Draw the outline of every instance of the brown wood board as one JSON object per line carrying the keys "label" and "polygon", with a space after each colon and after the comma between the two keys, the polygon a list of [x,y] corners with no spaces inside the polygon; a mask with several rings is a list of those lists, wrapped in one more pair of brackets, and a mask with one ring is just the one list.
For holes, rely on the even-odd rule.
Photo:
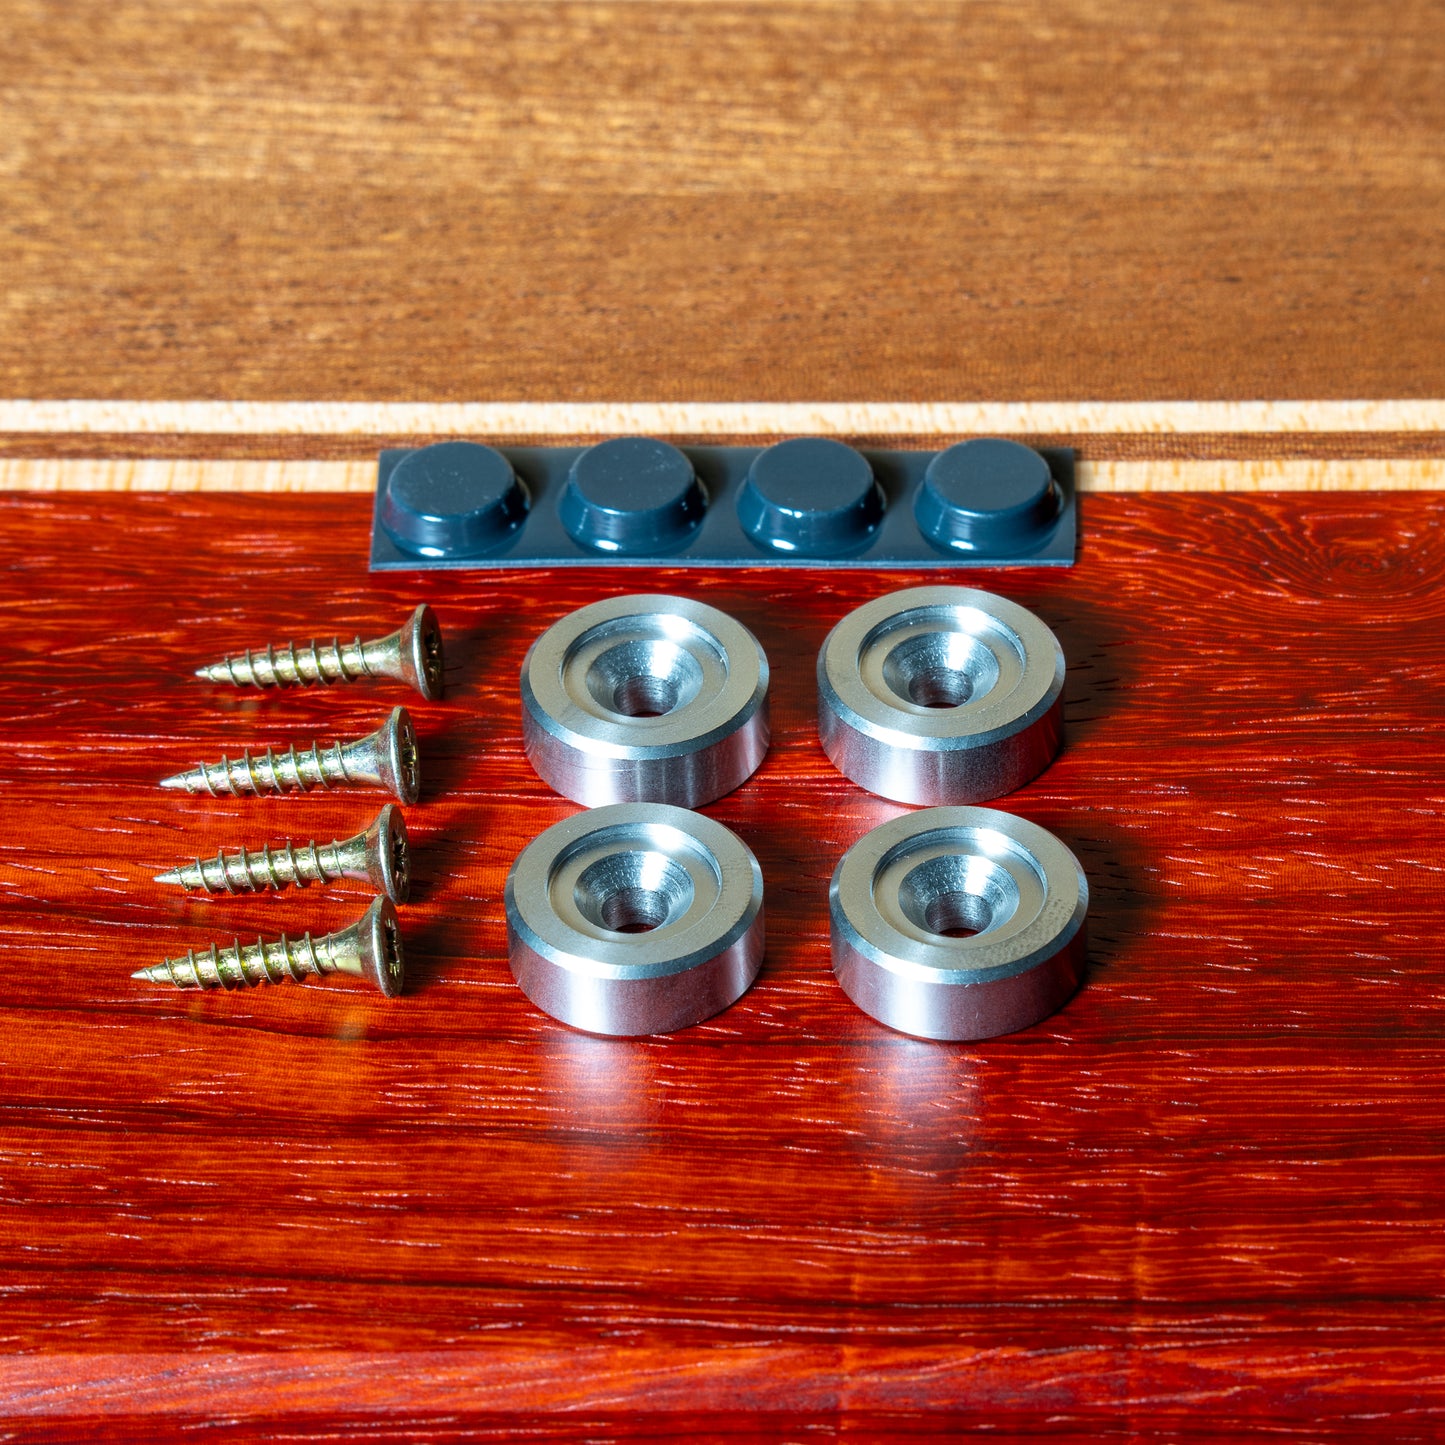
{"label": "brown wood board", "polygon": [[[256,1426],[299,1440],[385,1432],[416,1438],[893,1438],[988,1428],[1035,1436],[1432,1439],[1445,1418],[1445,987],[1441,982],[1445,496],[1089,497],[1078,567],[967,574],[1040,612],[1069,657],[1065,753],[1005,806],[1058,832],[1080,855],[1093,888],[1086,986],[1060,1014],[1022,1035],[964,1047],[892,1035],[852,1008],[828,969],[826,881],[844,847],[897,809],[846,784],[820,754],[813,726],[813,658],[829,626],[852,605],[920,577],[783,572],[367,576],[365,497],[0,496],[6,660],[0,671],[0,897],[4,907],[0,1415],[22,1438],[241,1438]],[[534,777],[520,749],[515,678],[527,643],[549,621],[599,595],[671,588],[704,597],[753,626],[773,661],[774,748],[753,781],[709,809],[755,848],[767,879],[768,955],[756,987],[718,1019],[665,1040],[603,1041],[565,1030],[527,1005],[506,969],[500,895],[508,864],[527,838],[574,810]],[[398,700],[411,705],[422,739],[426,790],[409,814],[420,888],[402,914],[412,991],[391,1005],[345,981],[197,996],[132,983],[130,970],[196,943],[345,924],[367,901],[355,886],[251,898],[186,900],[151,875],[218,846],[345,836],[375,813],[373,794],[204,802],[158,791],[159,776],[243,746],[359,734]],[[388,629],[422,598],[438,607],[450,644],[449,697],[435,706],[385,686],[261,693],[212,689],[189,671],[235,646]]]}
{"label": "brown wood board", "polygon": [[[1070,447],[1082,461],[1323,461],[1430,460],[1445,458],[1445,429],[1404,432],[1128,433],[1013,433],[1011,439],[1039,448]],[[249,461],[315,460],[373,461],[383,448],[424,446],[443,440],[479,440],[475,433],[364,435],[169,433],[73,433],[41,431],[6,433],[0,429],[0,459]],[[883,450],[910,447],[936,451],[974,434],[842,434],[837,439],[853,446]],[[486,435],[485,442],[496,447],[587,445],[598,440],[594,435]],[[778,439],[770,434],[732,433],[722,440],[727,445],[767,445]],[[688,434],[667,437],[674,445],[719,445],[717,436]]]}
{"label": "brown wood board", "polygon": [[66,5],[6,4],[0,53],[0,394],[16,397],[763,399],[1414,397],[1444,396],[1445,34],[1429,1],[1139,7],[1112,0],[1043,3],[555,4],[388,0],[353,5],[89,0]]}

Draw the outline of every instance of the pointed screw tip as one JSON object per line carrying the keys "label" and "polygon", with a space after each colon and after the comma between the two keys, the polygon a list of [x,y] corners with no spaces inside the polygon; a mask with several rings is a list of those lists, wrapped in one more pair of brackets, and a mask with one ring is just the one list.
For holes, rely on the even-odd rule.
{"label": "pointed screw tip", "polygon": [[135,971],[131,974],[131,979],[149,982],[153,981],[150,968],[142,968]]}
{"label": "pointed screw tip", "polygon": [[178,871],[173,869],[154,876],[153,881],[159,882],[165,884],[177,885],[183,883]]}
{"label": "pointed screw tip", "polygon": [[186,785],[186,773],[179,773],[167,777],[160,780],[159,786],[164,789],[184,789]]}

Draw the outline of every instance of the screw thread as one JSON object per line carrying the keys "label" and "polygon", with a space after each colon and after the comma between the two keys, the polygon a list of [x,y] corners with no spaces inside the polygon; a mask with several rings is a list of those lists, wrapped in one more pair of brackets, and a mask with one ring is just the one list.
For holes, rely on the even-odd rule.
{"label": "screw thread", "polygon": [[283,935],[277,940],[242,945],[238,939],[228,948],[218,948],[214,943],[207,951],[188,950],[186,954],[138,971],[132,977],[190,989],[238,988],[324,975],[337,971],[338,964],[333,954],[330,935],[315,941],[308,931],[299,942]]}
{"label": "screw thread", "polygon": [[201,764],[179,777],[188,793],[207,793],[212,796],[309,790],[314,787],[324,788],[356,781],[346,764],[341,744],[336,743],[324,749],[315,743],[298,753],[294,746],[278,755],[269,746],[263,755],[255,757],[247,749],[238,760],[223,756],[217,764]]}
{"label": "screw thread", "polygon": [[200,675],[211,681],[263,687],[348,682],[374,674],[366,659],[364,644],[359,636],[344,646],[335,638],[326,648],[313,640],[300,649],[291,641],[279,649],[269,644],[262,653],[247,649],[244,653],[200,669]]}
{"label": "screw thread", "polygon": [[345,877],[335,844],[323,849],[312,840],[298,851],[289,840],[283,848],[273,849],[268,845],[258,852],[242,848],[230,854],[219,851],[214,858],[197,859],[174,870],[166,879],[192,891],[203,891],[210,894],[280,890],[288,886],[304,887],[313,882],[329,882]]}
{"label": "screw thread", "polygon": [[379,786],[394,792],[404,802],[415,801],[419,785],[415,735],[404,708],[394,708],[385,723],[370,735],[347,743],[335,742],[323,747],[316,742],[299,752],[293,745],[279,755],[269,747],[259,756],[246,751],[237,759],[226,757],[162,779],[160,785],[168,789],[184,789],[187,793],[212,795],[280,792],[347,785]]}

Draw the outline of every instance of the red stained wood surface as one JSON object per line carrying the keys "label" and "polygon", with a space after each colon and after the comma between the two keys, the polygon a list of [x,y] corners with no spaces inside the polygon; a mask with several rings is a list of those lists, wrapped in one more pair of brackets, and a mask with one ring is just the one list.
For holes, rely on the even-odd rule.
{"label": "red stained wood surface", "polygon": [[[896,809],[841,780],[817,748],[813,662],[828,627],[851,606],[930,574],[622,571],[368,576],[366,497],[4,496],[0,721],[3,1094],[0,1098],[0,1416],[23,1438],[236,1439],[257,1426],[299,1440],[391,1432],[421,1438],[902,1438],[990,1427],[1025,1435],[1436,1439],[1445,1428],[1445,994],[1440,945],[1445,857],[1445,496],[1089,497],[1078,567],[955,574],[1031,606],[1058,632],[1069,660],[1066,751],[1038,781],[998,804],[1058,832],[1080,855],[1092,884],[1089,979],[1065,1010],[1029,1032],[972,1046],[927,1044],[887,1032],[847,1002],[828,967],[826,880],[844,848]],[[519,746],[516,677],[526,644],[550,621],[601,595],[682,591],[724,607],[757,631],[773,662],[774,747],[752,782],[708,809],[755,848],[767,879],[768,955],[756,987],[719,1018],[667,1039],[608,1041],[568,1031],[528,1005],[507,971],[500,894],[523,842],[573,810],[532,775]],[[424,798],[408,814],[420,884],[402,916],[412,987],[394,1004],[345,981],[199,996],[132,983],[130,970],[195,943],[343,925],[368,902],[357,885],[236,899],[191,899],[150,881],[161,869],[219,846],[346,836],[375,814],[367,793],[211,802],[160,792],[157,778],[226,750],[366,732],[398,700],[411,707],[423,742]],[[218,690],[190,677],[195,664],[268,639],[389,631],[418,599],[434,603],[449,639],[449,696],[434,706],[386,685],[267,693]]]}

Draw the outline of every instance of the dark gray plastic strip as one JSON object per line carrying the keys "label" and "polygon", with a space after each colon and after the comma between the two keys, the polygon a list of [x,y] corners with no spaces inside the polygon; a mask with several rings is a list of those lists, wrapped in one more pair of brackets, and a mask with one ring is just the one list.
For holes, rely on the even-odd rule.
{"label": "dark gray plastic strip", "polygon": [[1031,450],[1015,442],[980,438],[939,451],[859,451],[827,438],[799,438],[764,447],[682,447],[650,438],[622,437],[587,447],[492,447],[470,442],[447,442],[416,450],[387,449],[380,454],[370,562],[372,570],[612,565],[729,566],[769,565],[850,568],[1072,565],[1077,534],[1073,451],[1064,449]]}

